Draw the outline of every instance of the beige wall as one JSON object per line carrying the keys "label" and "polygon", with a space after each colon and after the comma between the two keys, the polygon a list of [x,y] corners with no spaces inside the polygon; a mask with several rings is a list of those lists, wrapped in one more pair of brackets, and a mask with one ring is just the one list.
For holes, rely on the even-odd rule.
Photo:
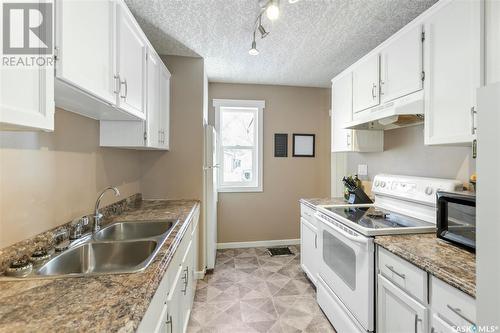
{"label": "beige wall", "polygon": [[[159,198],[178,199],[203,199],[203,118],[204,96],[204,63],[202,58],[171,56],[161,56],[172,75],[171,80],[170,123],[170,151],[164,152],[144,151],[141,155],[142,177],[142,187],[143,197],[147,199]],[[199,234],[199,270],[203,269],[205,265],[204,257],[205,243],[205,227],[203,209],[200,215]]]}
{"label": "beige wall", "polygon": [[[330,166],[329,102],[329,89],[257,85],[209,83],[209,103],[211,124],[214,118],[212,103],[212,99],[253,99],[266,101],[264,112],[264,193],[220,193],[218,209],[218,243],[299,238],[299,207],[298,200],[302,197],[328,196],[330,185]],[[316,133],[316,158],[291,158],[291,137],[292,133]],[[289,158],[274,158],[274,133],[289,133]]]}
{"label": "beige wall", "polygon": [[[135,151],[99,148],[99,130],[97,121],[61,110],[56,110],[55,119],[55,133],[33,132],[0,132],[0,248],[7,246],[69,221],[74,218],[92,211],[98,192],[108,185],[118,185],[122,195],[120,199],[140,191],[140,154]],[[117,200],[110,194],[103,201],[104,205]]]}

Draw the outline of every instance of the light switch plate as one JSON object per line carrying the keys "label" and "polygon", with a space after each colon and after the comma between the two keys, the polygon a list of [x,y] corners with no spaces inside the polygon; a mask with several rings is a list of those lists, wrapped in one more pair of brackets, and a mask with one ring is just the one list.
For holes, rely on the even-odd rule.
{"label": "light switch plate", "polygon": [[358,176],[367,176],[368,174],[368,166],[365,164],[359,164],[358,167]]}

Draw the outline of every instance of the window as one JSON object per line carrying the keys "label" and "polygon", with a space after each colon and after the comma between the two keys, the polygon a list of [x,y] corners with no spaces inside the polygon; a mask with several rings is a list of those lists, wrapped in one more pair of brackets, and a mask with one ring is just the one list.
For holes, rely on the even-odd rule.
{"label": "window", "polygon": [[262,172],[262,159],[263,151],[262,147],[263,139],[263,109],[265,106],[265,101],[245,100],[226,100],[216,99],[212,102],[216,112],[216,127],[218,135],[218,144],[217,155],[219,167],[218,186],[220,192],[259,192],[263,190],[262,181],[263,177]]}

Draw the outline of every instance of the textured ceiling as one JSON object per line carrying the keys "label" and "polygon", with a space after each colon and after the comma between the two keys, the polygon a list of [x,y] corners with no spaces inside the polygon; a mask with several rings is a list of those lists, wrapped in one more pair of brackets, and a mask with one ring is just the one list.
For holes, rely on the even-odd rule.
{"label": "textured ceiling", "polygon": [[224,82],[270,84],[302,86],[328,87],[332,78],[394,33],[433,4],[437,0],[303,0],[291,5],[287,0],[280,0],[280,18],[272,23],[265,18],[262,23],[270,33],[265,39],[257,38],[258,57],[247,54],[251,45],[253,24],[259,11],[258,0],[125,0],[158,53],[163,54],[204,57],[209,82]]}

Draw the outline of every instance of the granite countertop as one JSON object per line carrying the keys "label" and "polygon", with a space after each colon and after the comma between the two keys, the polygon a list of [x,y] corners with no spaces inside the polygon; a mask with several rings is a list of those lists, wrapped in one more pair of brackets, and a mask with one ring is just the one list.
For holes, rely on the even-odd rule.
{"label": "granite countertop", "polygon": [[299,200],[299,202],[309,206],[314,209],[316,209],[316,206],[321,205],[335,205],[348,204],[346,200],[344,198],[340,197],[330,198],[332,197],[327,197],[323,198],[303,198]]}
{"label": "granite countertop", "polygon": [[9,281],[0,281],[0,332],[24,332],[28,331],[51,332],[81,331],[86,332],[133,332],[137,329],[164,274],[184,234],[191,216],[199,205],[198,201],[190,200],[155,200],[151,201],[141,201],[134,207],[113,218],[120,221],[135,220],[158,220],[180,218],[178,222],[150,266],[142,273],[87,277]]}
{"label": "granite countertop", "polygon": [[379,236],[375,237],[375,243],[408,261],[456,288],[475,298],[476,290],[476,265],[475,254],[460,248],[436,237],[436,234],[415,234],[411,235],[401,235]]}

